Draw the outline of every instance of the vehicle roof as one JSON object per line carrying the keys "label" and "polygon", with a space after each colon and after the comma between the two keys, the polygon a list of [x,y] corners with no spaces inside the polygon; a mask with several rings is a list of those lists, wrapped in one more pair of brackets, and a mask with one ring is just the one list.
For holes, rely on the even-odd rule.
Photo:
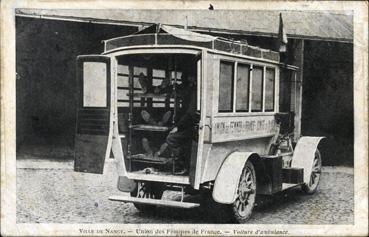
{"label": "vehicle roof", "polygon": [[249,45],[246,41],[237,41],[194,32],[187,30],[166,25],[158,24],[154,24],[146,28],[133,34],[126,36],[109,39],[104,41],[105,45],[104,49],[105,53],[123,49],[124,47],[137,46],[141,45],[144,46],[150,45],[157,46],[164,45],[177,46],[191,46],[205,48],[218,51],[230,53],[235,55],[242,55],[273,61],[278,63],[280,60],[279,53],[271,50]]}

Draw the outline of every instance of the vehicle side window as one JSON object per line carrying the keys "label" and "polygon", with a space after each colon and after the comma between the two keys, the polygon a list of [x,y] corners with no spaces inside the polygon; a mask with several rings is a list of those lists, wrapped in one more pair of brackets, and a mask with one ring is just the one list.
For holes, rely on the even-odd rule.
{"label": "vehicle side window", "polygon": [[275,70],[272,68],[266,68],[265,85],[265,111],[274,111],[274,104],[275,86]]}
{"label": "vehicle side window", "polygon": [[251,106],[252,112],[261,112],[262,110],[263,96],[263,67],[255,66],[254,67],[252,71],[252,97]]}
{"label": "vehicle side window", "polygon": [[245,64],[238,64],[237,69],[236,93],[236,112],[247,112],[249,108],[249,76],[250,66]]}
{"label": "vehicle side window", "polygon": [[221,61],[220,63],[220,67],[219,88],[219,96],[218,111],[221,112],[232,112],[233,110],[233,89],[234,67],[234,63]]}

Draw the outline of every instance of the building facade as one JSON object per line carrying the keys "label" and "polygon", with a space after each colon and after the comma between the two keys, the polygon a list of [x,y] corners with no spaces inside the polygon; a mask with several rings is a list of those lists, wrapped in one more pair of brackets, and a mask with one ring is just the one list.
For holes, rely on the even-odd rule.
{"label": "building facade", "polygon": [[[160,10],[132,10],[128,11],[116,10],[44,10],[16,9],[16,64],[17,78],[16,82],[17,118],[17,149],[19,153],[32,153],[39,156],[50,156],[49,151],[59,151],[52,154],[53,158],[72,158],[73,152],[76,112],[76,99],[75,60],[77,55],[88,54],[100,54],[103,50],[102,40],[131,34],[154,23],[160,23],[180,27],[185,27],[193,31],[245,41],[252,45],[275,50],[276,46],[279,22],[279,11],[228,11],[176,10],[175,14]],[[288,37],[287,52],[280,55],[283,61],[299,67],[298,80],[303,83],[302,100],[302,111],[297,111],[302,120],[301,131],[303,135],[316,135],[328,137],[321,148],[324,165],[353,165],[353,27],[352,14],[345,12],[301,12],[287,11],[282,13],[285,28]]]}

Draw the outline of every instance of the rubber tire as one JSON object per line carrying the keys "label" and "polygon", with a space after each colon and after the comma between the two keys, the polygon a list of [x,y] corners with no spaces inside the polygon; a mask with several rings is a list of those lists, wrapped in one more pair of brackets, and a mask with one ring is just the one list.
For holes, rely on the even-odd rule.
{"label": "rubber tire", "polygon": [[[246,214],[242,216],[238,211],[237,203],[237,199],[235,200],[233,204],[227,206],[230,210],[232,222],[240,223],[242,224],[247,222],[250,218],[252,214],[252,211],[255,205],[256,197],[256,174],[254,166],[251,161],[247,161],[242,171],[241,176],[245,171],[245,169],[248,169],[251,173],[253,181],[253,186],[254,192],[251,197],[251,203],[246,206],[251,205],[251,207]],[[237,188],[237,192],[239,188],[240,183]],[[240,180],[241,182],[241,178],[240,176]]]}
{"label": "rubber tire", "polygon": [[[150,195],[151,197],[152,195],[154,199],[161,199],[164,191],[163,186],[155,183],[145,183],[145,187],[147,185]],[[153,205],[139,204],[133,203],[136,208],[141,212],[146,213],[153,213],[156,209],[157,207]],[[136,188],[130,193],[132,197],[137,197],[138,185],[136,185]]]}
{"label": "rubber tire", "polygon": [[[304,183],[301,188],[305,193],[310,195],[315,193],[317,191],[321,177],[321,173],[320,172],[317,182],[317,184],[313,187],[309,186],[308,184]],[[319,150],[317,149],[315,153],[314,161],[316,159],[318,159],[318,163],[320,171],[321,172],[322,163],[321,156],[321,154]]]}

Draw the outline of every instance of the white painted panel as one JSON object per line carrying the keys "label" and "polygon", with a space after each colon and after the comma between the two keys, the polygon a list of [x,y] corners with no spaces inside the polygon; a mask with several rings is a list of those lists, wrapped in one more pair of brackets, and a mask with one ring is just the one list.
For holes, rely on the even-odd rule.
{"label": "white painted panel", "polygon": [[128,80],[128,76],[118,76],[117,79],[117,83],[118,87],[128,87],[129,82]]}
{"label": "white painted panel", "polygon": [[165,70],[155,69],[153,69],[153,77],[160,77],[165,78]]}
{"label": "white painted panel", "polygon": [[129,100],[129,98],[127,94],[129,91],[125,89],[119,89],[117,92],[117,96],[118,100]]}
{"label": "white painted panel", "polygon": [[128,69],[128,65],[118,65],[118,73],[127,74],[129,73]]}
{"label": "white painted panel", "polygon": [[107,77],[107,67],[106,63],[102,62],[84,62],[83,65],[83,107],[107,107]]}
{"label": "white painted panel", "polygon": [[212,131],[211,142],[218,142],[233,141],[253,138],[273,136],[277,131],[277,127],[275,121],[274,115],[264,116],[259,116],[248,116],[240,117],[242,116],[232,117],[214,117],[212,124]]}
{"label": "white painted panel", "polygon": [[129,102],[118,102],[117,105],[119,107],[128,107],[129,106]]}
{"label": "white painted panel", "polygon": [[135,65],[134,70],[134,75],[138,76],[141,72],[142,73],[146,76],[147,76],[147,68],[145,67],[136,67]]}

